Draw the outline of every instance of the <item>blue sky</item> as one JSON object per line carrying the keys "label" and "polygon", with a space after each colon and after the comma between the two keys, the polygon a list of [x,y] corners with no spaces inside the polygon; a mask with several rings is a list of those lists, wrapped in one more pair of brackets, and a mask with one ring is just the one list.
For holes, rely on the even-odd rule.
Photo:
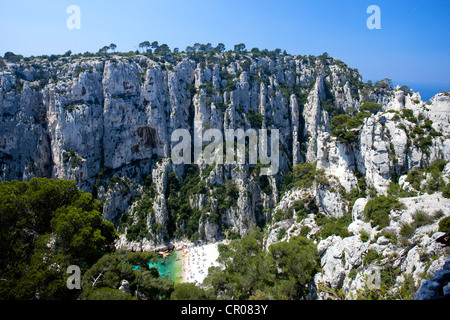
{"label": "blue sky", "polygon": [[[195,43],[224,43],[229,50],[237,43],[245,43],[248,49],[255,47],[270,50],[280,48],[291,54],[316,55],[326,52],[360,71],[365,81],[370,80],[374,81],[389,77],[396,84],[407,84],[417,91],[450,89],[450,0],[435,1],[325,0],[318,1],[284,0],[273,1],[261,0],[145,0],[111,1],[103,0],[44,0],[40,1],[10,0],[0,0],[0,54],[10,51],[24,55],[61,54],[70,49],[73,53],[96,52],[100,48],[113,42],[119,51],[136,50],[139,43],[145,40],[168,44],[172,48],[177,47],[182,50]],[[81,7],[81,30],[70,30],[66,27],[67,7],[72,4]],[[381,30],[369,30],[365,24],[370,15],[366,11],[371,4],[381,8]]]}

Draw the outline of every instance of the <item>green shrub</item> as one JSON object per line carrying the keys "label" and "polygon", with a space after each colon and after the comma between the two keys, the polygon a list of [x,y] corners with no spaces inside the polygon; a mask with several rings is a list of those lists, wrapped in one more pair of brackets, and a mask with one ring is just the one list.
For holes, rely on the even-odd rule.
{"label": "green shrub", "polygon": [[441,171],[440,171],[436,168],[434,168],[431,173],[431,177],[426,181],[426,188],[425,188],[428,193],[431,194],[437,191],[442,190],[445,188],[445,183],[442,177]]}
{"label": "green shrub", "polygon": [[449,183],[444,187],[443,192],[443,196],[446,198],[450,198],[450,183]]}
{"label": "green shrub", "polygon": [[361,230],[360,233],[360,237],[361,241],[365,242],[369,240],[370,236],[370,234],[365,230]]}
{"label": "green shrub", "polygon": [[405,208],[404,204],[397,200],[397,198],[390,196],[380,196],[375,198],[368,201],[364,209],[364,213],[367,221],[370,221],[373,225],[377,225],[381,228],[386,227],[390,223],[389,214],[391,210],[400,210]]}
{"label": "green shrub", "polygon": [[322,214],[315,214],[315,220],[318,226],[322,227],[319,233],[321,239],[325,239],[328,237],[333,235],[337,235],[343,238],[347,237],[351,235],[348,230],[348,227],[352,220],[351,215],[349,214],[339,217],[340,218],[329,217]]}
{"label": "green shrub", "polygon": [[63,152],[63,162],[66,163],[71,162],[71,167],[75,169],[76,168],[83,162],[83,159],[77,155],[76,156],[76,152],[72,150],[67,151],[69,152]]}
{"label": "green shrub", "polygon": [[[446,187],[442,177],[442,172],[448,161],[442,159],[438,159],[428,166],[422,169],[414,169],[408,172],[407,176],[406,181],[410,183],[413,188],[419,191],[425,191],[431,194],[432,193],[441,190],[444,192]],[[424,184],[423,181],[428,173],[432,176]],[[450,189],[447,194],[450,198]],[[446,197],[446,194],[443,196]]]}
{"label": "green shrub", "polygon": [[338,115],[346,113],[345,112],[345,110],[339,107],[336,107],[331,100],[331,99],[327,100],[321,100],[321,104],[322,104],[324,110],[332,117],[334,117]]}
{"label": "green shrub", "polygon": [[396,244],[398,240],[397,238],[397,234],[395,232],[391,232],[383,231],[381,234],[381,236],[383,236],[388,239],[389,239],[390,242],[395,244],[395,242]]}
{"label": "green shrub", "polygon": [[426,213],[425,211],[421,210],[416,210],[412,217],[414,222],[414,226],[417,228],[422,226],[430,224],[433,222],[433,218]]}
{"label": "green shrub", "polygon": [[358,129],[363,124],[363,120],[359,117],[352,118],[349,114],[341,114],[332,118],[330,128],[332,132],[333,136],[337,137],[338,140],[343,143],[351,143],[356,141],[358,137],[357,131],[352,131],[352,129]]}
{"label": "green shrub", "polygon": [[364,102],[360,107],[360,111],[363,112],[369,112],[373,114],[375,114],[380,111],[381,111],[382,108],[380,104],[373,102]]}
{"label": "green shrub", "polygon": [[365,256],[363,261],[364,265],[368,265],[370,264],[377,259],[381,258],[380,257],[380,256],[376,250],[372,249],[368,249],[366,256]]}
{"label": "green shrub", "polygon": [[291,210],[284,211],[282,210],[277,210],[273,218],[275,222],[276,222],[292,218],[292,215],[293,211]]}
{"label": "green shrub", "polygon": [[423,179],[423,172],[419,169],[414,169],[410,171],[409,171],[407,175],[406,181],[409,182],[414,189],[419,190],[421,189],[421,183]]}
{"label": "green shrub", "polygon": [[406,131],[407,129],[407,128],[403,123],[399,123],[397,126],[398,128]]}
{"label": "green shrub", "polygon": [[15,54],[12,52],[6,52],[4,55],[4,59],[8,61],[8,62],[15,63],[19,62],[24,57],[21,55]]}
{"label": "green shrub", "polygon": [[403,109],[402,108],[401,113],[402,118],[406,119],[413,123],[415,123],[417,122],[417,118],[414,115],[414,114],[413,110],[409,109]]}
{"label": "green shrub", "polygon": [[307,214],[305,207],[305,205],[304,201],[300,200],[293,203],[292,209],[297,213],[298,219],[303,219]]}
{"label": "green shrub", "polygon": [[348,277],[348,278],[353,279],[355,279],[357,274],[357,273],[356,269],[353,269],[349,272]]}
{"label": "green shrub", "polygon": [[439,221],[439,231],[441,232],[445,232],[450,231],[450,216],[447,216]]}
{"label": "green shrub", "polygon": [[109,288],[107,287],[101,287],[103,288],[94,289],[88,296],[87,294],[86,300],[97,300],[95,301],[104,300],[114,301],[125,300],[134,300],[131,294],[125,292],[121,290]]}
{"label": "green shrub", "polygon": [[428,136],[425,137],[421,135],[420,134],[419,138],[414,140],[414,144],[424,153],[429,155],[429,153],[427,149],[432,145],[432,137],[428,135]]}
{"label": "green shrub", "polygon": [[413,191],[410,191],[408,192],[402,189],[399,184],[393,181],[390,182],[390,183],[387,191],[388,195],[395,197],[413,197],[417,195],[417,192]]}
{"label": "green shrub", "polygon": [[380,279],[382,284],[387,286],[388,288],[396,286],[396,280],[398,276],[402,273],[400,267],[393,267],[392,263],[387,263],[389,264],[384,265],[380,272]]}
{"label": "green shrub", "polygon": [[277,235],[277,239],[280,240],[286,235],[286,229],[284,228],[280,228],[278,233]]}
{"label": "green shrub", "polygon": [[127,229],[126,237],[128,241],[133,241],[137,240],[142,239],[149,236],[148,233],[146,224],[142,221],[139,221],[139,222],[131,226]]}
{"label": "green shrub", "polygon": [[72,104],[67,105],[64,109],[66,111],[71,113],[72,112],[76,109],[76,106]]}
{"label": "green shrub", "polygon": [[416,210],[416,212],[412,215],[413,221],[412,223],[403,223],[400,230],[399,235],[407,239],[412,237],[416,229],[425,225],[427,225],[432,223],[441,216],[438,210],[434,215],[430,215],[425,212],[426,211],[420,210]]}
{"label": "green shrub", "polygon": [[403,223],[401,226],[400,232],[399,233],[402,237],[406,238],[410,238],[414,233],[415,228],[414,228],[412,224],[407,223]]}
{"label": "green shrub", "polygon": [[441,209],[438,210],[433,213],[433,219],[438,220],[445,216],[444,211]]}
{"label": "green shrub", "polygon": [[261,128],[263,123],[264,119],[263,115],[257,112],[256,111],[255,109],[251,108],[248,111],[247,117],[250,122],[251,127],[254,128]]}
{"label": "green shrub", "polygon": [[171,295],[171,300],[212,300],[215,298],[211,294],[211,292],[203,289],[197,286],[193,283],[180,283],[174,286],[174,290]]}
{"label": "green shrub", "polygon": [[300,231],[300,236],[306,237],[311,230],[311,228],[307,226],[303,226]]}
{"label": "green shrub", "polygon": [[437,170],[441,172],[443,171],[448,162],[447,160],[443,159],[437,159],[431,164],[427,167],[425,169],[426,172],[430,172],[430,173],[435,170]]}
{"label": "green shrub", "polygon": [[288,209],[283,211],[284,210],[277,210],[273,218],[275,222],[279,221],[293,218],[294,213],[294,209],[297,215],[297,222],[300,222],[307,216],[308,212],[314,212],[314,205],[313,207],[314,202],[306,203],[302,200],[297,200],[299,201],[295,201],[293,205]]}
{"label": "green shrub", "polygon": [[308,188],[312,187],[316,173],[316,163],[304,162],[306,163],[301,163],[295,166],[292,171],[285,174],[281,183],[280,189],[282,194],[283,193],[295,187],[302,189],[304,188]]}

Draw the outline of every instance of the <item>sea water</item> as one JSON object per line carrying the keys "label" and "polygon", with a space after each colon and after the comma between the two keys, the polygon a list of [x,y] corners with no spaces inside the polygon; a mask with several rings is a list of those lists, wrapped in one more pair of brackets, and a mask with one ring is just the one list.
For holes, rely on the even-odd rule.
{"label": "sea water", "polygon": [[156,263],[148,262],[150,268],[157,267],[161,277],[163,278],[168,277],[168,279],[173,281],[178,284],[182,279],[182,264],[181,260],[174,260],[177,259],[181,259],[182,253],[178,251],[172,251],[170,255],[166,258],[164,258],[160,255],[158,255],[158,260]]}
{"label": "sea water", "polygon": [[405,81],[403,82],[394,82],[394,89],[398,83],[399,86],[406,85],[410,88],[415,92],[420,92],[421,97],[422,101],[426,102],[436,95],[437,93],[450,90],[450,84],[446,84],[426,83],[421,83]]}

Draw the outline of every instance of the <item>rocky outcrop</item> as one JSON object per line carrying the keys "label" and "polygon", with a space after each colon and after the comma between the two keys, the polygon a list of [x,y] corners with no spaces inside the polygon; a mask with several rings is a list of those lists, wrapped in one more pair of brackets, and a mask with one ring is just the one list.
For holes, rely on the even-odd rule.
{"label": "rocky outcrop", "polygon": [[448,257],[445,262],[443,266],[440,270],[436,272],[433,278],[423,281],[419,290],[415,296],[414,295],[414,300],[423,300],[444,299],[442,298],[449,299],[450,297],[450,257]]}
{"label": "rocky outcrop", "polygon": [[[262,178],[258,173],[261,168],[250,164],[199,165],[199,183],[189,206],[198,213],[198,220],[194,225],[200,237],[213,240],[228,231],[244,235],[251,226],[269,221],[274,211],[288,209],[295,200],[307,196],[313,200],[320,213],[337,218],[350,213],[350,205],[345,195],[357,187],[361,179],[378,194],[384,194],[393,176],[399,177],[436,159],[450,159],[449,125],[450,99],[447,94],[439,94],[425,104],[418,93],[408,92],[385,85],[365,86],[356,70],[333,58],[227,52],[205,55],[201,58],[184,53],[167,57],[153,55],[73,56],[50,61],[44,58],[35,58],[15,63],[6,62],[0,71],[0,180],[27,179],[38,176],[76,180],[81,188],[95,194],[103,203],[103,216],[119,226],[124,212],[128,212],[129,218],[124,230],[143,222],[148,232],[146,238],[130,240],[122,236],[119,244],[130,247],[151,248],[167,245],[176,229],[184,230],[187,226],[187,220],[173,221],[178,212],[172,212],[169,202],[169,174],[174,173],[182,184],[186,167],[171,162],[172,134],[176,129],[186,129],[192,137],[212,127],[222,134],[228,129],[278,129],[280,138],[279,170],[276,175]],[[356,142],[342,143],[331,134],[330,126],[333,109],[348,112],[358,109],[365,99],[382,104],[382,111],[365,119]],[[317,184],[310,190],[294,190],[280,199],[279,188],[285,174],[294,166],[304,161],[317,162],[317,170],[323,169],[328,183]],[[226,208],[211,187],[223,185],[229,179],[234,181],[237,191]],[[144,195],[150,197],[152,205],[140,211],[136,209]],[[359,218],[364,204],[357,202],[353,207],[354,220]],[[416,121],[401,112],[405,109],[411,110]],[[268,242],[278,241],[277,236]],[[203,141],[204,148],[210,141]]]}
{"label": "rocky outcrop", "polygon": [[119,290],[124,291],[122,292],[130,294],[131,293],[130,290],[130,285],[128,281],[126,280],[122,280],[120,284]]}
{"label": "rocky outcrop", "polygon": [[[436,211],[442,210],[443,217],[448,216],[450,211],[450,200],[442,197],[439,193],[431,195],[426,195],[410,198],[399,198],[406,205],[406,209],[391,213],[390,224],[381,230],[367,222],[359,219],[354,220],[348,227],[351,236],[344,238],[337,236],[332,236],[318,242],[318,251],[321,256],[322,268],[321,272],[317,274],[314,281],[318,288],[324,287],[342,291],[345,299],[356,299],[358,293],[363,295],[366,290],[380,290],[385,276],[388,272],[394,288],[391,292],[385,293],[384,299],[399,299],[404,298],[398,292],[405,281],[410,278],[415,288],[419,287],[424,276],[434,274],[443,267],[447,256],[445,248],[435,240],[444,233],[438,231],[438,222],[442,217],[416,229],[406,238],[402,229],[404,225],[413,223],[413,214],[421,210],[432,217]],[[319,297],[326,300],[328,291],[324,290]],[[372,259],[365,257],[370,255]]]}

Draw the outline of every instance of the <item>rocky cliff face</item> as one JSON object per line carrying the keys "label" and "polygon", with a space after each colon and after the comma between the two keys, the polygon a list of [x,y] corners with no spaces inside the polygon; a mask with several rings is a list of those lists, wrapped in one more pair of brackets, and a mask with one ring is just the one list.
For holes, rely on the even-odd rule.
{"label": "rocky cliff face", "polygon": [[[101,197],[110,199],[105,204],[105,217],[116,223],[127,206],[119,204],[130,201],[116,190],[114,182],[130,180],[140,185],[152,171],[158,159],[169,159],[171,155],[171,134],[176,129],[188,129],[194,135],[194,122],[205,128],[225,129],[272,128],[280,129],[281,159],[281,172],[286,172],[289,167],[307,159],[315,161],[316,136],[323,117],[320,100],[324,95],[324,75],[316,70],[325,67],[316,58],[303,58],[288,56],[271,58],[262,56],[217,54],[208,64],[181,56],[177,61],[161,63],[144,56],[98,58],[64,58],[51,62],[39,59],[8,65],[1,71],[1,172],[1,179],[29,179],[34,176],[74,179],[87,191],[98,192]],[[220,183],[232,177],[242,180],[242,191],[249,187],[248,165],[212,169],[210,183]],[[265,197],[257,190],[251,194],[258,199],[238,198],[244,206],[236,208],[236,217],[247,216],[254,221],[255,201],[277,202],[277,192],[271,192]],[[156,192],[163,201],[165,189],[164,179],[154,178]],[[174,171],[181,180],[185,166],[167,165],[164,174]],[[137,185],[126,185],[132,195]],[[302,147],[301,143],[307,136],[311,142]],[[339,102],[345,105],[346,97],[342,97]],[[236,231],[246,233],[244,226]]]}
{"label": "rocky cliff face", "polygon": [[[197,55],[181,53],[166,56],[121,54],[105,57],[62,57],[58,59],[32,58],[13,63],[4,61],[0,71],[0,180],[29,179],[34,176],[73,179],[85,190],[93,193],[103,201],[105,218],[115,223],[122,235],[119,246],[148,250],[183,237],[214,239],[235,233],[245,235],[252,225],[270,224],[267,245],[299,232],[302,226],[308,226],[310,237],[320,228],[313,220],[315,213],[337,218],[353,215],[353,223],[347,227],[355,235],[344,238],[333,236],[318,242],[324,268],[316,282],[349,292],[371,268],[361,269],[354,281],[348,281],[348,273],[356,269],[369,249],[388,254],[399,251],[380,237],[373,243],[361,241],[358,233],[363,227],[373,241],[378,233],[373,225],[362,223],[364,206],[370,198],[386,194],[391,183],[398,182],[403,191],[412,188],[405,178],[410,170],[423,168],[439,159],[450,160],[450,97],[442,92],[427,102],[422,101],[419,93],[392,87],[387,80],[365,85],[358,72],[340,61],[324,55],[319,57],[282,55],[263,53],[211,52]],[[201,124],[204,130],[214,128],[224,133],[226,129],[280,129],[280,169],[275,176],[260,176],[261,165],[239,164],[212,165],[200,164],[192,171],[171,162],[171,135],[177,129],[186,129],[195,136],[194,124]],[[365,116],[361,126],[354,129],[357,139],[350,142],[339,140],[330,129],[332,117],[341,113],[355,114],[365,100],[381,104],[381,110]],[[307,189],[293,188],[284,193],[279,192],[285,176],[303,162],[313,163],[323,179]],[[401,255],[402,270],[409,270],[417,261],[411,255],[437,236],[415,233],[417,246]],[[273,217],[277,211],[289,211],[297,201],[309,199],[306,215],[300,217],[295,209],[291,217],[274,222]],[[422,195],[411,205],[410,209],[423,202],[431,206],[442,200],[444,216],[449,214],[450,204],[440,195]],[[410,210],[397,214],[400,220],[411,216]],[[440,258],[431,265],[437,268],[444,262]],[[362,196],[356,201],[355,194]]]}

